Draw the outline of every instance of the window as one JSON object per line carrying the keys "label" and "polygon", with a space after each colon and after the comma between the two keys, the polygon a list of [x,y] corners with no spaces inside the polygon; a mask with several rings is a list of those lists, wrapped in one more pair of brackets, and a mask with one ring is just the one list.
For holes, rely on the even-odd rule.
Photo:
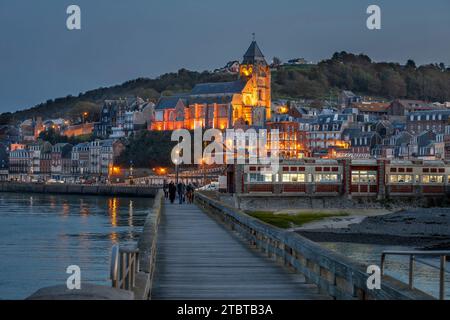
{"label": "window", "polygon": [[163,121],[164,117],[163,115],[163,111],[157,111],[155,114],[155,120],[158,121]]}
{"label": "window", "polygon": [[282,182],[305,182],[306,180],[305,174],[282,174]]}
{"label": "window", "polygon": [[411,183],[413,178],[413,176],[411,175],[405,175],[402,174],[398,175],[390,175],[389,178],[389,182],[392,183]]}
{"label": "window", "polygon": [[252,173],[248,174],[248,182],[272,182],[272,174],[271,174]]}
{"label": "window", "polygon": [[422,178],[422,182],[426,184],[439,183],[443,183],[443,175],[423,175]]}
{"label": "window", "polygon": [[376,183],[377,180],[376,175],[377,177],[377,172],[375,171],[352,171],[352,183],[356,184],[363,183]]}
{"label": "window", "polygon": [[338,182],[339,180],[339,176],[336,174],[316,174],[315,177],[315,181],[318,182],[326,183],[329,182]]}

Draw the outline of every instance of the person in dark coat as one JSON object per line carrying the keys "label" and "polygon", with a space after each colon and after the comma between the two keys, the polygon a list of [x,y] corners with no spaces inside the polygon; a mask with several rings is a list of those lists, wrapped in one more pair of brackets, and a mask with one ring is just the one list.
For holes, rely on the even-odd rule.
{"label": "person in dark coat", "polygon": [[175,199],[176,195],[177,188],[173,182],[170,182],[168,189],[169,193],[169,198],[171,203],[173,204]]}
{"label": "person in dark coat", "polygon": [[165,182],[167,181],[164,181],[163,188],[164,196],[166,200],[168,199],[169,195],[169,187],[167,183]]}
{"label": "person in dark coat", "polygon": [[181,182],[179,182],[177,186],[177,191],[179,200],[179,204],[182,204],[184,201],[184,194],[185,188],[183,183]]}

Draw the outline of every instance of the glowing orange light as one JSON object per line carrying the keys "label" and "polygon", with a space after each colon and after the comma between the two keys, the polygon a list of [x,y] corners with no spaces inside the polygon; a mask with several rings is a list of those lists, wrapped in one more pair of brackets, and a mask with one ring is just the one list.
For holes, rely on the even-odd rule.
{"label": "glowing orange light", "polygon": [[279,112],[283,114],[287,113],[289,111],[288,107],[284,106],[279,108]]}

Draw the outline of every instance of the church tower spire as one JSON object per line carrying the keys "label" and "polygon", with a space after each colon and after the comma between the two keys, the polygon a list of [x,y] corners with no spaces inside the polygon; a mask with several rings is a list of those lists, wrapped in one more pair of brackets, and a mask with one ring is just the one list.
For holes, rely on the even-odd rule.
{"label": "church tower spire", "polygon": [[252,41],[249,47],[243,56],[243,60],[240,66],[240,79],[247,82],[243,96],[244,113],[246,120],[249,124],[254,124],[255,112],[261,112],[256,109],[265,109],[265,118],[268,120],[271,116],[271,73],[270,68],[266,61],[264,56],[255,39],[255,35],[253,32],[252,37]]}
{"label": "church tower spire", "polygon": [[256,64],[263,64],[267,65],[267,63],[264,56],[261,51],[255,39],[254,33],[253,35],[253,40],[250,45],[249,47],[244,55],[243,64],[251,64],[255,65]]}

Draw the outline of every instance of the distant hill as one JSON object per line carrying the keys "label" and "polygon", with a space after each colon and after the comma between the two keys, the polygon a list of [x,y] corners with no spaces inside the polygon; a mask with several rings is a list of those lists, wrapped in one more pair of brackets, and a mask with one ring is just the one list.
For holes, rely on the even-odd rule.
{"label": "distant hill", "polygon": [[[367,56],[362,54],[358,55],[345,52],[338,52],[330,59],[322,61],[316,65],[304,67],[281,67],[272,73],[272,93],[274,98],[298,98],[319,99],[328,97],[330,93],[345,89],[363,95],[382,97],[389,99],[400,98],[417,99],[442,102],[450,100],[450,69],[446,69],[443,63],[433,64],[417,67],[414,62],[409,59],[404,66],[397,63],[375,63]],[[197,72],[182,69],[175,73],[165,74],[155,79],[141,78],[129,81],[122,84],[106,88],[101,88],[82,93],[77,96],[69,96],[48,101],[26,110],[0,114],[0,124],[13,123],[29,118],[39,116],[45,118],[68,117],[75,118],[85,112],[89,112],[90,120],[95,121],[98,116],[103,100],[135,96],[156,101],[162,93],[166,95],[177,92],[189,91],[196,83],[228,81],[234,80],[237,76],[223,73]]]}
{"label": "distant hill", "polygon": [[273,73],[272,90],[275,96],[298,97],[314,99],[328,97],[331,91],[342,90],[350,90],[361,95],[381,97],[388,99],[402,98],[444,102],[450,100],[450,71],[443,63],[426,65],[417,67],[414,61],[408,60],[404,66],[397,63],[374,62],[367,56],[362,54],[358,55],[345,52],[338,52],[330,59],[322,61],[318,65],[299,68],[288,67],[280,69]]}
{"label": "distant hill", "polygon": [[144,99],[149,99],[152,101],[157,101],[161,94],[168,95],[175,92],[188,91],[192,89],[195,84],[205,82],[211,82],[230,81],[236,78],[232,75],[204,72],[201,73],[182,69],[175,73],[171,73],[165,74],[155,79],[141,78],[129,81],[122,84],[106,88],[100,88],[82,93],[77,96],[69,96],[46,101],[29,109],[19,111],[12,113],[6,113],[0,114],[0,124],[13,123],[34,117],[53,118],[64,117],[75,118],[82,115],[84,112],[88,112],[90,119],[95,121],[98,116],[104,100],[138,96]]}

